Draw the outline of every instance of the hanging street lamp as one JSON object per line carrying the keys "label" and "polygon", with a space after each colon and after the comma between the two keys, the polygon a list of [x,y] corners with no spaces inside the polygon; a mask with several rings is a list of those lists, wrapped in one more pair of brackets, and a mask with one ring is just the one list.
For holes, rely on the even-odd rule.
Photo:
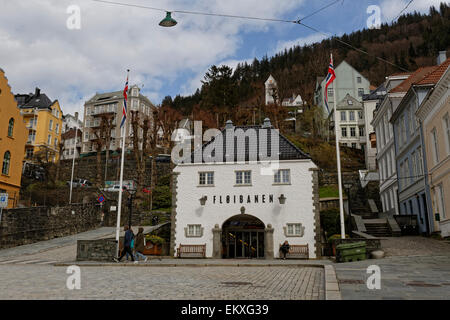
{"label": "hanging street lamp", "polygon": [[172,27],[176,25],[177,25],[177,21],[172,18],[171,16],[171,12],[167,12],[166,16],[159,24],[160,26],[165,27]]}

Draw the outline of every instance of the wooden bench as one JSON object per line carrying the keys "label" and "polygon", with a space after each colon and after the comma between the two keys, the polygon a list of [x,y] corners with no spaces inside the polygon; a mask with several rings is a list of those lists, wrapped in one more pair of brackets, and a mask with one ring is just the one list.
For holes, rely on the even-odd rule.
{"label": "wooden bench", "polygon": [[189,258],[197,258],[195,257],[201,258],[205,258],[206,254],[206,244],[198,245],[197,245],[180,244],[178,248],[177,249],[177,257],[180,258],[184,258],[182,257]]}
{"label": "wooden bench", "polygon": [[[291,245],[290,243],[290,247],[289,251],[286,256],[286,259],[290,258],[297,259],[309,259],[309,249],[308,244],[304,245]],[[280,252],[280,258],[283,256],[281,250]],[[280,249],[282,245],[283,244],[280,244]]]}

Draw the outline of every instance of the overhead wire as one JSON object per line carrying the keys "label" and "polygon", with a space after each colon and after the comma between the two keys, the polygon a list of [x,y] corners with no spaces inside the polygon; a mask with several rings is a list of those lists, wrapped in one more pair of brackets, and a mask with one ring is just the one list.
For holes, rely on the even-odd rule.
{"label": "overhead wire", "polygon": [[[407,69],[380,57],[373,55],[366,51],[356,47],[340,39],[336,36],[319,30],[318,29],[304,23],[302,21],[318,13],[343,0],[336,0],[301,18],[296,20],[291,20],[259,17],[239,15],[234,15],[196,11],[182,10],[169,10],[161,8],[114,1],[102,0],[90,0],[90,1],[107,4],[122,6],[132,7],[136,8],[166,12],[186,14],[209,16],[214,16],[221,17],[254,20],[274,22],[293,23],[307,28],[315,32],[326,36],[332,38],[332,39],[361,53],[375,58],[383,62],[391,65],[405,72],[410,72]],[[400,14],[405,10],[413,0],[411,0],[406,7],[402,10]]]}

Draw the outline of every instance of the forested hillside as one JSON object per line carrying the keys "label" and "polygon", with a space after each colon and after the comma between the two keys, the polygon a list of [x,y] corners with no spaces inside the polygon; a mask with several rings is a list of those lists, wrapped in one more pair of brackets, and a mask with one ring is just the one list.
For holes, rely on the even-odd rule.
{"label": "forested hillside", "polygon": [[[412,71],[419,67],[435,64],[438,51],[450,49],[450,6],[442,2],[439,8],[431,7],[428,14],[415,13],[403,15],[393,24],[383,24],[380,29],[364,29],[338,38],[357,48],[370,53],[370,55],[363,54],[331,38],[318,43],[302,47],[296,46],[270,57],[264,57],[260,60],[256,59],[250,64],[244,63],[238,65],[235,70],[225,66],[212,66],[204,77],[202,88],[190,96],[165,97],[161,105],[172,107],[186,116],[191,115],[195,118],[223,125],[222,121],[228,117],[234,118],[237,113],[247,113],[248,118],[254,116],[254,107],[258,108],[260,114],[264,98],[264,83],[270,73],[277,79],[279,94],[282,98],[290,96],[294,93],[300,93],[305,101],[312,105],[316,77],[326,75],[330,51],[333,52],[334,61],[336,66],[344,59],[370,80],[372,85],[378,86],[387,75],[407,70]],[[376,58],[378,56],[402,68],[395,67]]]}

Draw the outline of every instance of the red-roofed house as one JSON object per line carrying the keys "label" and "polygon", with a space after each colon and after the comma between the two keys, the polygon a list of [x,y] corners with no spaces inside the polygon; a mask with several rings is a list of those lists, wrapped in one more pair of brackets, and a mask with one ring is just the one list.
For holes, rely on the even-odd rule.
{"label": "red-roofed house", "polygon": [[435,71],[415,84],[418,88],[428,87],[428,90],[422,101],[415,115],[419,118],[422,134],[422,138],[425,154],[427,181],[430,194],[432,210],[432,224],[435,232],[440,232],[443,237],[450,237],[450,98],[449,94],[450,74],[450,59],[446,59]]}
{"label": "red-roofed house", "polygon": [[397,173],[398,189],[398,199],[400,215],[416,215],[419,228],[419,232],[425,234],[430,234],[435,231],[435,227],[432,208],[429,184],[427,173],[427,161],[425,153],[425,145],[419,120],[416,116],[416,112],[422,103],[430,93],[438,80],[449,65],[450,59],[447,59],[437,66],[425,67],[419,68],[405,80],[389,92],[392,93],[404,93],[404,96],[394,111],[390,120],[393,126],[395,153],[395,160]]}

